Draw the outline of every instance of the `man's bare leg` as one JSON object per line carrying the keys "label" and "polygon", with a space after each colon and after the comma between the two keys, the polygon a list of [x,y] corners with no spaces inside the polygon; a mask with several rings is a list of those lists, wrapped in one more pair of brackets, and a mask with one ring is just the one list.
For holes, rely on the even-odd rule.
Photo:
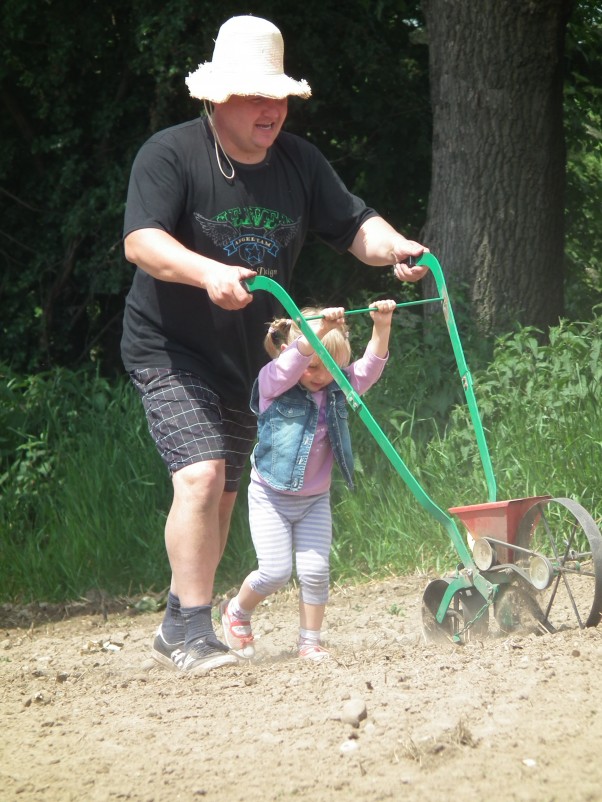
{"label": "man's bare leg", "polygon": [[224,461],[211,460],[193,464],[174,473],[172,478],[174,495],[165,530],[165,541],[172,572],[172,592],[179,597],[182,607],[211,604],[215,572],[225,544],[233,505],[226,505],[226,523],[220,521],[225,471]]}
{"label": "man's bare leg", "polygon": [[165,534],[166,546],[172,570],[172,583],[163,629],[163,637],[170,643],[177,643],[181,651],[189,653],[204,652],[209,644],[215,649],[222,646],[215,637],[211,617],[211,605],[215,572],[226,545],[236,492],[224,492],[225,465],[223,461],[211,460],[188,466],[173,474],[174,499],[167,520]]}

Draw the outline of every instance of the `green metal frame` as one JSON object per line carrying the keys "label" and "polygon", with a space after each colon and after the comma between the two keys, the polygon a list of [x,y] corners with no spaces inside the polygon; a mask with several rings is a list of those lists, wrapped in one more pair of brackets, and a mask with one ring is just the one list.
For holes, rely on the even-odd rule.
{"label": "green metal frame", "polygon": [[[472,555],[459,531],[455,520],[431,499],[406,465],[345,375],[315,333],[301,312],[285,289],[275,281],[265,276],[257,276],[244,282],[250,291],[265,290],[274,295],[307,338],[320,358],[344,393],[348,404],[359,416],[371,433],[379,446],[422,507],[436,519],[446,530],[465,569],[451,581],[438,610],[436,617],[441,624],[454,595],[461,589],[474,586],[489,603],[494,599],[498,586],[482,576],[473,561]],[[496,501],[496,485],[484,431],[476,402],[471,375],[466,362],[441,267],[435,256],[426,252],[417,263],[429,267],[437,287],[439,297],[397,305],[408,306],[440,301],[442,308],[475,433],[480,458],[484,469],[489,501]],[[371,311],[367,309],[350,310],[346,314]]]}

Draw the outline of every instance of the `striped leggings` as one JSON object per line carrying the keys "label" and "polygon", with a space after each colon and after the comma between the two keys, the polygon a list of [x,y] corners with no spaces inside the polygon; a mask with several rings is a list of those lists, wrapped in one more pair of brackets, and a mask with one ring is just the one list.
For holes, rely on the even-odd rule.
{"label": "striped leggings", "polygon": [[266,596],[285,586],[291,577],[293,568],[293,551],[302,602],[318,605],[327,603],[329,588],[329,559],[332,536],[332,524],[329,492],[311,497],[281,493],[255,481],[251,481],[248,492],[249,518],[252,539],[257,554],[258,568],[249,575],[248,582],[255,592]]}

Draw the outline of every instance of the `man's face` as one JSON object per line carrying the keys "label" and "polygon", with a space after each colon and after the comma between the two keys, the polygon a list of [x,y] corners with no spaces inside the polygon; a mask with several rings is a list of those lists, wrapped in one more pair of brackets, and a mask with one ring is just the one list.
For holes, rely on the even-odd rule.
{"label": "man's face", "polygon": [[235,160],[244,163],[258,163],[264,159],[267,151],[278,135],[287,116],[288,98],[272,99],[259,96],[232,96],[227,102],[214,105],[213,119],[221,142],[228,155]]}

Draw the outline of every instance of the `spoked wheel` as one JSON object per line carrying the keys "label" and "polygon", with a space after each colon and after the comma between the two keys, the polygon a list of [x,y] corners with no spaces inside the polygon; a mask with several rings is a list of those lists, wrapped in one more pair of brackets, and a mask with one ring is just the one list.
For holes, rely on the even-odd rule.
{"label": "spoked wheel", "polygon": [[574,626],[576,621],[580,628],[598,626],[602,616],[602,535],[591,515],[579,503],[567,498],[553,498],[538,504],[529,511],[520,522],[517,533],[516,545],[538,553],[536,557],[517,552],[515,556],[516,564],[529,571],[535,590],[535,596],[542,613],[541,622],[548,632]]}
{"label": "spoked wheel", "polygon": [[422,620],[424,637],[426,641],[439,643],[446,642],[465,643],[487,637],[488,631],[488,619],[489,613],[486,599],[474,588],[463,588],[455,593],[441,623],[436,620],[436,614],[452,579],[443,578],[430,582],[424,592],[422,602]]}

